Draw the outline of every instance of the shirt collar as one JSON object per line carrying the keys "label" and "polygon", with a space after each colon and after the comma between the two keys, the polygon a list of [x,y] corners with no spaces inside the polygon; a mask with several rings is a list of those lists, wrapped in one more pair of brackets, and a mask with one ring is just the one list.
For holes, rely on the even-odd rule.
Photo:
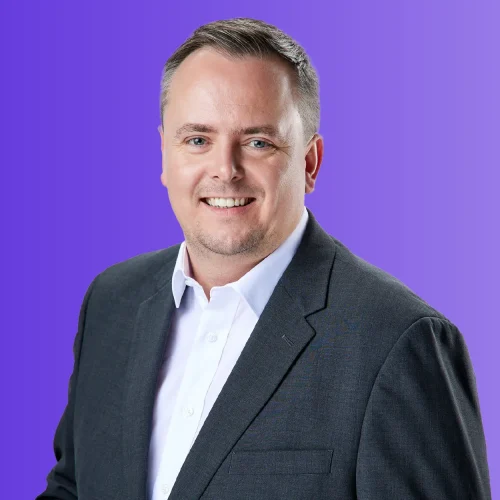
{"label": "shirt collar", "polygon": [[[303,214],[296,228],[278,248],[255,266],[237,281],[224,285],[234,288],[246,301],[255,314],[259,317],[266,305],[277,283],[292,259],[302,238],[308,219],[308,213],[305,206]],[[172,282],[172,289],[176,307],[180,306],[181,300],[188,282],[196,281],[191,277],[191,269],[185,241],[180,246],[173,273]]]}
{"label": "shirt collar", "polygon": [[176,262],[173,273],[172,282],[172,290],[176,307],[179,308],[181,300],[188,282],[191,278],[191,271],[188,257],[186,249],[186,243],[184,240],[180,246]]}

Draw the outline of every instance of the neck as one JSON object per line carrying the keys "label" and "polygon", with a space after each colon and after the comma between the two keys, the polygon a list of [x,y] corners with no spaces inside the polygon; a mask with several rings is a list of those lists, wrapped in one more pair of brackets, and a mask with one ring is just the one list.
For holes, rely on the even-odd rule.
{"label": "neck", "polygon": [[197,251],[196,247],[192,247],[187,244],[187,250],[189,257],[191,275],[202,287],[207,298],[210,299],[210,291],[213,286],[222,286],[237,281],[271,253],[274,249],[256,254],[252,254],[244,256],[242,254],[230,255],[226,255],[216,254],[210,251],[202,252]]}
{"label": "neck", "polygon": [[210,291],[213,286],[222,286],[237,281],[279,247],[290,235],[297,226],[303,213],[301,212],[285,234],[277,241],[268,242],[259,249],[248,253],[243,253],[232,255],[226,255],[214,253],[206,248],[196,244],[191,244],[186,241],[186,246],[189,258],[190,268],[190,274],[202,287],[208,300],[210,300]]}

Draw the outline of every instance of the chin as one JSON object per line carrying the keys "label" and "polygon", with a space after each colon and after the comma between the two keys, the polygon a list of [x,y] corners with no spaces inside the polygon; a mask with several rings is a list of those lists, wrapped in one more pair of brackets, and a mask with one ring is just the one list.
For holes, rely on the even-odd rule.
{"label": "chin", "polygon": [[258,234],[250,233],[244,236],[236,238],[210,235],[204,235],[197,240],[207,249],[214,253],[227,256],[245,253],[251,251],[257,246],[260,241]]}

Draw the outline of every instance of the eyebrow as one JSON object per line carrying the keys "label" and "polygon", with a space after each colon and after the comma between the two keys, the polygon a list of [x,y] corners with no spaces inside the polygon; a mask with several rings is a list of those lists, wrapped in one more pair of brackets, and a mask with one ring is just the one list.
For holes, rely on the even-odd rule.
{"label": "eyebrow", "polygon": [[[260,125],[232,130],[232,134],[239,135],[249,135],[261,133],[279,140],[285,143],[285,138],[281,135],[276,127],[272,125]],[[177,140],[182,134],[195,132],[200,133],[218,133],[218,130],[214,127],[208,125],[196,123],[187,123],[178,128],[174,136]]]}

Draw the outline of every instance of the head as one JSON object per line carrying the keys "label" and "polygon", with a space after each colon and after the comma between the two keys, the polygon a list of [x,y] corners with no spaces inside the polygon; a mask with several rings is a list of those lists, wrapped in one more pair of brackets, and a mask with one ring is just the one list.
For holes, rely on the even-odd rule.
{"label": "head", "polygon": [[[282,243],[298,223],[304,207],[304,195],[313,191],[323,154],[323,140],[318,133],[319,121],[318,79],[316,73],[303,49],[287,35],[275,27],[256,20],[242,18],[214,22],[200,27],[167,61],[162,74],[160,103],[161,123],[159,129],[161,140],[162,162],[161,182],[167,189],[172,208],[184,233],[189,250],[229,256],[265,256]],[[251,199],[248,205],[231,208],[218,208],[210,205],[213,198]]]}

